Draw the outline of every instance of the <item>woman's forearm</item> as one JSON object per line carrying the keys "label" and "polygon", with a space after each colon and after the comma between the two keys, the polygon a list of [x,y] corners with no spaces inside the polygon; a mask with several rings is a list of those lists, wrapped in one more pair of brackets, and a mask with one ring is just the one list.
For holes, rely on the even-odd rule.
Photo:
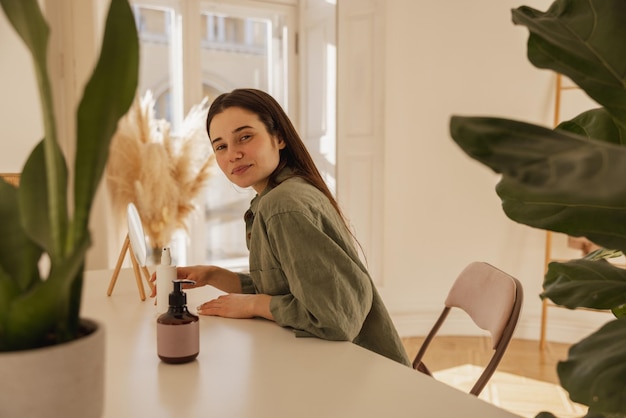
{"label": "woman's forearm", "polygon": [[228,293],[242,293],[242,288],[240,279],[238,274],[229,270],[219,267],[212,266],[214,270],[210,272],[206,283],[218,289]]}
{"label": "woman's forearm", "polygon": [[242,293],[242,285],[238,274],[229,270],[215,266],[198,265],[194,266],[177,267],[177,278],[191,280],[195,284],[186,284],[184,288],[192,288],[210,285],[218,289],[228,293]]}

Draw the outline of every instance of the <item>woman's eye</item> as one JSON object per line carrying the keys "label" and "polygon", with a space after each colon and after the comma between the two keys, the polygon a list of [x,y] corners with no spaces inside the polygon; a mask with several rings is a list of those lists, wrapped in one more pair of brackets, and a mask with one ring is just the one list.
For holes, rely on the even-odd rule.
{"label": "woman's eye", "polygon": [[224,149],[225,149],[225,145],[223,144],[218,144],[220,145],[215,146],[214,150],[217,151]]}
{"label": "woman's eye", "polygon": [[243,135],[240,139],[240,141],[246,141],[250,139],[251,137],[251,135]]}

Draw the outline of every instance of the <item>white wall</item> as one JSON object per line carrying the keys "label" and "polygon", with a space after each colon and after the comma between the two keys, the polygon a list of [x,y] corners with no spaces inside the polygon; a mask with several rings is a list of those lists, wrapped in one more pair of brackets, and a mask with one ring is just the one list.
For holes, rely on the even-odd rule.
{"label": "white wall", "polygon": [[[384,43],[385,47],[383,116],[384,170],[375,176],[382,176],[384,184],[383,269],[381,292],[401,333],[405,335],[420,335],[431,325],[440,309],[449,286],[465,265],[474,260],[487,261],[518,277],[525,285],[526,295],[518,336],[535,339],[539,336],[540,301],[538,297],[542,284],[544,232],[511,222],[502,212],[494,188],[498,177],[465,155],[452,141],[447,130],[450,115],[490,115],[510,117],[551,126],[553,77],[549,72],[533,68],[525,56],[527,29],[511,24],[510,9],[524,3],[545,10],[550,2],[546,0],[525,1],[491,0],[428,2],[409,0],[380,0],[385,16]],[[0,109],[3,119],[0,130],[0,172],[20,171],[26,156],[42,134],[37,98],[29,57],[0,13],[0,53],[6,58],[0,67]],[[606,319],[606,315],[551,309],[548,339],[564,341],[576,341]],[[92,251],[102,259],[107,240],[101,228],[94,231]],[[466,322],[459,320],[449,333],[464,333]],[[98,207],[96,213],[106,212],[106,208]],[[95,202],[104,207],[106,199]],[[92,263],[87,268],[101,268]]]}
{"label": "white wall", "polygon": [[0,68],[0,90],[2,94],[0,101],[0,114],[2,118],[0,125],[0,173],[19,173],[33,147],[42,139],[43,131],[35,75],[32,69],[31,59],[24,44],[11,27],[4,13],[0,13],[0,54],[3,58]]}
{"label": "white wall", "polygon": [[[440,310],[448,288],[465,265],[474,260],[486,261],[520,278],[527,294],[517,335],[538,339],[541,310],[540,292],[542,284],[545,232],[515,223],[505,216],[494,188],[499,178],[484,166],[467,157],[451,138],[448,131],[449,119],[452,115],[502,116],[548,126],[552,125],[554,76],[549,71],[536,69],[526,59],[527,28],[512,24],[510,10],[523,4],[546,10],[551,1],[460,0],[428,3],[411,0],[385,0],[386,18],[385,40],[386,50],[384,123],[385,127],[384,184],[384,285],[382,292],[402,335],[421,334],[432,324],[434,310]],[[547,338],[574,341],[587,334],[607,317],[601,314],[589,313],[581,318],[563,309],[551,309]],[[464,322],[451,332],[462,332]]]}

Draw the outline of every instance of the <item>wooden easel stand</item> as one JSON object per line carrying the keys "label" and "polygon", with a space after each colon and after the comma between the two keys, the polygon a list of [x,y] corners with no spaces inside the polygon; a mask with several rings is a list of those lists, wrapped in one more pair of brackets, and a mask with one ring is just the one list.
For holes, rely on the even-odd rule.
{"label": "wooden easel stand", "polygon": [[130,242],[129,235],[127,234],[115,267],[107,292],[107,296],[111,296],[119,274],[126,252],[129,252],[132,265],[141,301],[145,301],[146,297],[142,281],[142,272],[151,291],[153,291],[154,285],[150,280],[150,274],[146,266],[140,266],[130,246]]}

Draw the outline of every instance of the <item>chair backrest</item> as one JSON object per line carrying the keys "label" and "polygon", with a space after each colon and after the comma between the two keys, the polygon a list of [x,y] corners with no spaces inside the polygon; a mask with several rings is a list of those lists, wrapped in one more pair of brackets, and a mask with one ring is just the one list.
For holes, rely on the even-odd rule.
{"label": "chair backrest", "polygon": [[477,326],[489,332],[491,336],[493,352],[492,357],[475,384],[470,393],[477,396],[482,390],[495,371],[506,350],[511,339],[520,315],[523,298],[523,291],[521,283],[513,277],[487,263],[481,262],[473,262],[462,271],[452,286],[445,301],[443,310],[439,318],[427,336],[413,362],[413,367],[422,372],[433,376],[422,361],[427,348],[437,332],[447,317],[452,308],[457,308],[466,312]]}

